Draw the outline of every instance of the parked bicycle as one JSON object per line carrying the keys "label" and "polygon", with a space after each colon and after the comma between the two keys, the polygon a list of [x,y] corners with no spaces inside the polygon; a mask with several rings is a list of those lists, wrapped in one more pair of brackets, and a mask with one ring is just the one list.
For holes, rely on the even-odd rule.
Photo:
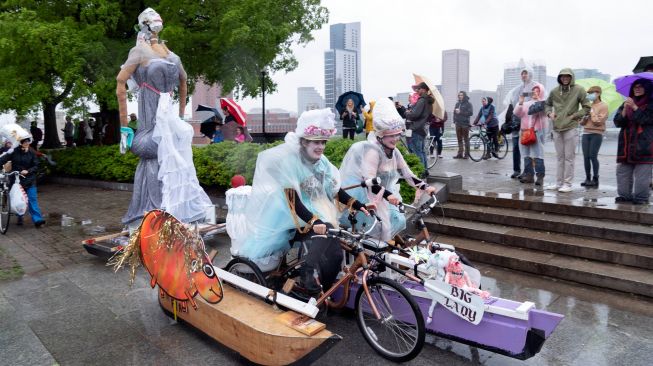
{"label": "parked bicycle", "polygon": [[[408,361],[417,356],[423,347],[425,338],[425,323],[420,308],[407,290],[395,281],[380,274],[388,269],[419,281],[414,275],[387,262],[384,258],[385,253],[394,248],[368,236],[379,221],[376,216],[369,230],[360,234],[341,229],[329,229],[327,236],[339,239],[342,249],[352,257],[354,262],[344,268],[342,277],[328,289],[324,289],[314,305],[338,309],[343,307],[349,302],[350,288],[354,282],[359,286],[356,292],[354,304],[357,323],[364,338],[375,351],[387,359],[397,362]],[[307,296],[305,289],[295,281],[304,263],[302,254],[307,251],[306,242],[301,242],[295,256],[290,249],[276,270],[263,274],[255,263],[247,258],[235,257],[226,266],[226,270],[251,281],[305,300]],[[342,287],[335,302],[330,299]]]}
{"label": "parked bicycle", "polygon": [[20,173],[18,171],[10,172],[6,172],[0,171],[0,233],[5,234],[8,229],[11,215],[10,210],[11,206],[9,190],[9,183],[11,175],[17,175]]}
{"label": "parked bicycle", "polygon": [[[437,162],[439,157],[437,153],[437,148],[434,136],[427,135],[424,142],[424,153],[426,157],[427,161],[427,166],[430,170]],[[406,150],[411,151],[409,147],[405,133],[402,133],[400,140],[399,145],[403,145]]]}
{"label": "parked bicycle", "polygon": [[491,154],[493,156],[498,159],[503,159],[508,153],[509,149],[508,138],[499,129],[497,138],[498,142],[496,147],[487,135],[487,131],[484,125],[481,125],[478,132],[474,133],[470,136],[470,149],[469,154],[471,159],[476,162],[482,161],[484,157]]}

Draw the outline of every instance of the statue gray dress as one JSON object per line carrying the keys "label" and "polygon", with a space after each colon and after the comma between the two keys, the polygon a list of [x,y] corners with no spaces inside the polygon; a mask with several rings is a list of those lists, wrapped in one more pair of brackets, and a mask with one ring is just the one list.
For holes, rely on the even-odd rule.
{"label": "statue gray dress", "polygon": [[[158,102],[170,103],[170,96],[165,94],[172,92],[179,84],[180,78],[186,80],[185,72],[178,56],[171,52],[164,58],[158,56],[147,46],[140,45],[133,48],[125,65],[139,64],[131,77],[138,87],[138,111],[139,119],[136,133],[130,150],[140,158],[135,174],[132,200],[122,222],[127,225],[137,222],[150,210],[163,208],[175,214],[175,207],[180,206],[183,213],[177,214],[177,218],[184,222],[190,222],[204,219],[206,212],[206,208],[212,204],[203,190],[199,185],[192,162],[191,144],[192,134],[188,137],[186,127],[182,128],[184,136],[176,136],[177,131],[163,131],[171,136],[160,138],[161,130],[157,131],[157,123],[165,123],[167,128],[175,123],[190,126],[175,116],[163,117]],[[171,145],[165,153],[168,159],[180,162],[171,164],[166,161],[166,166],[178,164],[187,166],[180,171],[173,171],[174,181],[168,188],[163,185],[171,181],[163,176],[172,169],[166,167],[166,172],[160,172],[161,149],[159,142]],[[174,207],[162,207],[162,202],[170,202],[170,199],[165,197],[167,191],[169,195],[173,195]],[[176,149],[186,156],[177,155],[168,158],[169,154],[176,154]],[[184,161],[190,160],[190,168]],[[172,146],[178,143],[184,146]],[[132,90],[135,85],[129,85]]]}

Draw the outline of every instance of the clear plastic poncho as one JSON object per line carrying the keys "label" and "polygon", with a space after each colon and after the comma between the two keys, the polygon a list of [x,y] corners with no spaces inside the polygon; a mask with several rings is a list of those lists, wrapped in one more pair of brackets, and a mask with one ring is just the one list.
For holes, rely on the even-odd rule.
{"label": "clear plastic poncho", "polygon": [[[389,190],[401,200],[398,181],[403,177],[410,186],[415,186],[413,178],[417,178],[405,161],[400,151],[395,148],[390,158],[387,157],[380,143],[376,139],[373,133],[368,136],[368,141],[359,142],[352,145],[346,154],[341,165],[340,172],[344,186],[349,186],[361,183],[361,181],[377,177],[381,179],[382,190],[375,195],[370,188],[359,187],[348,190],[349,194],[364,204],[373,203],[377,205],[377,214],[383,221],[375,227],[371,234],[375,238],[387,241],[406,228],[406,219],[404,214],[400,212],[397,207],[388,203],[383,197],[384,190]],[[368,228],[374,220],[359,212],[356,217],[358,226],[365,224]],[[350,226],[347,211],[339,218],[342,226]]]}
{"label": "clear plastic poncho", "polygon": [[[263,258],[289,249],[289,241],[295,236],[296,226],[284,189],[293,189],[299,193],[298,197],[306,208],[324,222],[338,228],[338,210],[335,202],[340,186],[340,175],[337,169],[324,155],[314,164],[303,158],[301,153],[298,138],[294,132],[286,134],[286,143],[264,151],[258,154],[251,194],[247,203],[246,213],[248,234],[240,249],[240,255],[253,259]],[[303,227],[306,223],[297,217],[298,223]]]}

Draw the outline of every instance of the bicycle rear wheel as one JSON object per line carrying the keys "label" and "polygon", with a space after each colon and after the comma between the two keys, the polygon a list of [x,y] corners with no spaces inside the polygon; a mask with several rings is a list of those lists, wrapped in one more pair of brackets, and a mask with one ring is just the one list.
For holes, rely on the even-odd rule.
{"label": "bicycle rear wheel", "polygon": [[366,294],[362,285],[358,290],[356,295],[355,304],[357,323],[361,332],[368,343],[374,350],[386,359],[396,362],[402,362],[410,360],[417,356],[423,347],[425,338],[425,329],[424,318],[417,304],[408,291],[393,280],[381,277],[374,277],[367,281],[371,299],[381,316],[380,320],[375,317]]}
{"label": "bicycle rear wheel", "polygon": [[508,153],[509,149],[508,140],[504,134],[503,133],[499,133],[498,138],[498,145],[496,151],[493,152],[494,157],[498,159],[502,159],[506,157]]}
{"label": "bicycle rear wheel", "polygon": [[431,138],[428,138],[425,144],[424,151],[427,161],[427,165],[428,169],[432,168],[437,163],[438,159],[438,154],[435,139]]}
{"label": "bicycle rear wheel", "polygon": [[469,155],[472,160],[476,162],[481,161],[486,152],[486,140],[480,134],[475,134],[470,137],[470,142]]}
{"label": "bicycle rear wheel", "polygon": [[5,190],[0,191],[0,233],[5,234],[8,229],[10,217],[10,205],[9,192]]}

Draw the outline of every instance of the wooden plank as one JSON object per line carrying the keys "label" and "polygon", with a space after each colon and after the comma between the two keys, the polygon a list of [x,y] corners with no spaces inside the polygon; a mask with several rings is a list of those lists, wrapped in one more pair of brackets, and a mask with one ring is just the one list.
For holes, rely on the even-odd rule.
{"label": "wooden plank", "polygon": [[309,336],[315,335],[326,328],[325,324],[317,321],[306,316],[292,311],[287,311],[276,316],[276,320],[285,325],[300,332]]}
{"label": "wooden plank", "polygon": [[[312,336],[306,335],[282,324],[274,319],[283,312],[278,310],[262,301],[229,286],[223,286],[224,296],[222,301],[217,304],[209,304],[199,297],[194,298],[198,307],[196,311],[188,305],[185,312],[178,306],[177,317],[191,325],[227,347],[233,349],[244,357],[253,362],[264,365],[286,365],[301,359],[320,346],[326,340],[332,341],[337,336],[325,329]],[[173,311],[171,298],[164,294],[158,298],[161,306],[171,314]]]}

